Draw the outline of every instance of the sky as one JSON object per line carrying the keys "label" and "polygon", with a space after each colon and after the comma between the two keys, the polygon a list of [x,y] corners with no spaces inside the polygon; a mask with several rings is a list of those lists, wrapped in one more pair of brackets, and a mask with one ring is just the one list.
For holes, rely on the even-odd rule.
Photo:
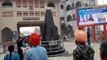
{"label": "sky", "polygon": [[98,5],[100,5],[107,4],[107,0],[98,0]]}

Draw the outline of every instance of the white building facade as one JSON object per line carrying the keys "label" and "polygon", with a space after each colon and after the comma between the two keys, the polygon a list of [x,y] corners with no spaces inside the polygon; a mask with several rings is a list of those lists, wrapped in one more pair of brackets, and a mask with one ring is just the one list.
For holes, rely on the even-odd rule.
{"label": "white building facade", "polygon": [[23,21],[21,22],[25,21],[29,21],[27,22],[32,21],[32,22],[35,21],[44,21],[45,19],[45,14],[46,8],[50,7],[51,5],[52,10],[51,8],[53,16],[53,17],[55,24],[56,25],[58,29],[58,33],[61,34],[60,31],[61,33],[60,28],[60,15],[58,14],[59,12],[59,0],[0,0],[0,42],[4,41],[2,42],[10,41],[12,38],[12,32],[14,31],[18,32],[17,29],[17,23]]}
{"label": "white building facade", "polygon": [[[73,36],[73,32],[77,29],[76,20],[76,9],[78,8],[82,8],[91,6],[95,6],[96,4],[95,5],[95,0],[62,0],[60,4],[60,13],[61,25],[62,29],[61,27],[62,33],[62,35],[67,35],[69,38],[69,36]],[[67,32],[64,31],[67,30]]]}

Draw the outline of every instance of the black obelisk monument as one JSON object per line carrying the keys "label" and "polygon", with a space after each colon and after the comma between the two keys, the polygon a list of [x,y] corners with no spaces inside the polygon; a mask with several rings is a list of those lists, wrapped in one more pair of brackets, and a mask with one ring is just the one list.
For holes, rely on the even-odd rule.
{"label": "black obelisk monument", "polygon": [[54,23],[53,17],[52,13],[50,9],[46,10],[45,20],[44,29],[44,33],[42,39],[42,44],[46,49],[48,53],[48,55],[53,56],[59,55],[65,53],[65,50],[63,46],[63,41],[59,39],[60,35],[58,34],[58,30]]}

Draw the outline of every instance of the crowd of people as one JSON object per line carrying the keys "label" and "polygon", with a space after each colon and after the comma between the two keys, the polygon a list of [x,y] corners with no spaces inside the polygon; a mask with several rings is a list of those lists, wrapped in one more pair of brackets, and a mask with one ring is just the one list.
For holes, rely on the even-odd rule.
{"label": "crowd of people", "polygon": [[28,40],[28,36],[27,39],[26,37],[24,41],[23,39],[19,37],[18,40],[17,40],[15,45],[9,45],[8,48],[9,53],[8,53],[4,56],[4,60],[48,60],[48,57],[46,49],[44,47],[40,46],[41,38],[38,34],[35,33],[31,34],[31,35]]}
{"label": "crowd of people", "polygon": [[[48,60],[48,57],[46,49],[44,47],[40,46],[41,38],[38,34],[34,33],[29,37],[29,39],[28,41],[26,37],[26,41],[20,38],[17,40],[15,46],[14,45],[10,45],[8,48],[9,53],[8,53],[4,56],[4,60]],[[75,38],[75,43],[77,47],[74,49],[73,54],[73,60],[94,60],[94,56],[95,52],[93,48],[91,47],[90,43],[86,44],[87,41],[90,40],[88,37],[87,33],[83,31],[83,30],[79,28],[80,29],[76,30],[74,34]],[[105,40],[101,43],[100,48],[100,55],[99,53],[101,60],[107,60],[107,40]]]}

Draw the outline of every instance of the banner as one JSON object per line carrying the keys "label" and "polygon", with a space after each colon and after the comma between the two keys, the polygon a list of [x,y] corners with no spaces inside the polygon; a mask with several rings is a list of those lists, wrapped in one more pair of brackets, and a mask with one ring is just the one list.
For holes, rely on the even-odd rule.
{"label": "banner", "polygon": [[107,24],[107,7],[102,7],[100,8],[86,8],[78,9],[78,22],[79,26],[91,25],[102,24]]}

